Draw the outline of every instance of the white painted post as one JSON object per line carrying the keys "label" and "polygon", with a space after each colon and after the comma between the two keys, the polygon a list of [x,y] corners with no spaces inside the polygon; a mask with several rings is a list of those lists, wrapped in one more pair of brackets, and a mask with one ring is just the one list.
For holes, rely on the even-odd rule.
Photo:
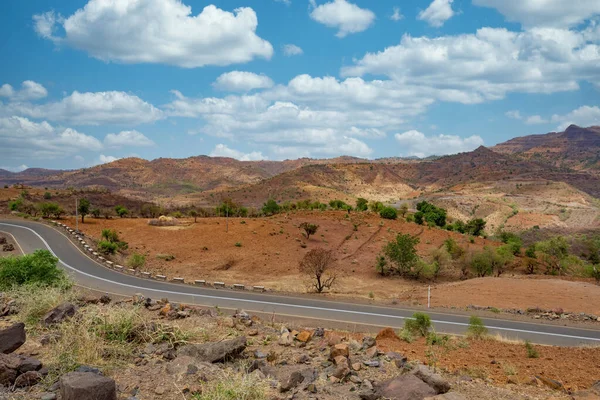
{"label": "white painted post", "polygon": [[428,291],[428,308],[430,308],[431,292],[431,287],[429,284]]}

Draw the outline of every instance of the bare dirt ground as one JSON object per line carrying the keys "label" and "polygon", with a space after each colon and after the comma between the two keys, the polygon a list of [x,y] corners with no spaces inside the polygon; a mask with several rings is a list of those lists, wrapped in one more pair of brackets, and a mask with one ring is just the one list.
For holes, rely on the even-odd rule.
{"label": "bare dirt ground", "polygon": [[[369,299],[388,302],[395,299],[408,304],[427,304],[427,286],[432,284],[432,305],[438,307],[463,307],[469,305],[489,306],[506,309],[536,307],[547,309],[561,308],[566,311],[600,314],[600,287],[589,281],[551,279],[541,276],[525,276],[516,271],[513,276],[480,278],[457,282],[448,277],[436,283],[424,283],[395,278],[383,278],[375,272],[374,261],[384,244],[399,232],[419,235],[421,242],[417,248],[422,256],[427,256],[431,250],[441,246],[446,238],[453,236],[462,247],[477,249],[494,243],[477,237],[472,245],[467,236],[398,221],[382,220],[378,217],[350,215],[348,220],[342,212],[300,212],[268,218],[250,219],[230,219],[227,233],[225,219],[211,218],[181,221],[184,225],[173,227],[159,227],[149,226],[146,219],[86,219],[85,224],[79,224],[80,230],[98,239],[103,228],[116,229],[122,239],[129,243],[129,252],[139,252],[146,255],[147,263],[144,270],[173,277],[183,277],[188,281],[199,279],[264,286],[269,289],[295,293],[306,293],[308,281],[296,271],[298,263],[307,251],[318,246],[334,249],[341,271],[338,284],[328,296]],[[320,224],[318,232],[307,241],[296,226],[305,221]],[[174,255],[173,261],[164,261],[161,255]],[[354,222],[359,224],[357,232],[353,227]],[[70,218],[67,223],[74,225],[74,221]]]}

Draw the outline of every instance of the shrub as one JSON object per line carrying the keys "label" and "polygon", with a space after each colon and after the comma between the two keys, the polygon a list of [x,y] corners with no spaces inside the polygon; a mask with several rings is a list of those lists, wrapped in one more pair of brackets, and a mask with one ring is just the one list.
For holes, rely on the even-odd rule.
{"label": "shrub", "polygon": [[50,200],[52,198],[52,194],[49,192],[45,192],[43,196],[44,199],[46,200]]}
{"label": "shrub", "polygon": [[404,329],[408,331],[413,335],[418,335],[424,337],[426,337],[431,327],[431,321],[429,315],[422,313],[418,312],[413,314],[412,318],[406,319]]}
{"label": "shrub", "polygon": [[457,244],[457,242],[452,238],[447,238],[444,243],[446,250],[453,260],[459,259],[465,252],[465,250]]}
{"label": "shrub", "polygon": [[402,217],[405,217],[408,211],[408,205],[405,203],[404,203],[400,206],[399,211],[399,212]]}
{"label": "shrub", "polygon": [[364,198],[358,198],[356,202],[356,210],[359,211],[366,211],[368,208],[368,200]]}
{"label": "shrub", "polygon": [[568,258],[570,247],[568,243],[564,237],[558,236],[536,244],[536,249],[540,254],[542,263],[545,265],[547,274],[553,275],[560,274],[566,267],[564,261]]}
{"label": "shrub", "polygon": [[118,248],[117,244],[116,243],[104,240],[105,241],[100,241],[98,244],[98,251],[106,255],[111,254],[115,254]]}
{"label": "shrub", "polygon": [[446,224],[446,210],[442,208],[437,207],[427,201],[423,201],[418,203],[416,207],[418,211],[415,215],[415,221],[419,224],[423,224],[424,221],[434,224],[443,228]]}
{"label": "shrub", "polygon": [[129,210],[123,206],[119,205],[117,205],[114,209],[116,214],[121,218],[123,218],[129,214]]}
{"label": "shrub", "polygon": [[381,218],[393,220],[397,219],[397,211],[395,208],[391,207],[384,207],[380,212],[380,214]]}
{"label": "shrub", "polygon": [[337,210],[347,210],[352,209],[352,207],[348,205],[348,204],[341,200],[331,200],[329,203],[329,205],[332,209]]}
{"label": "shrub", "polygon": [[537,350],[528,339],[525,343],[525,348],[527,353],[527,357],[530,358],[539,358],[539,354]]}
{"label": "shrub", "polygon": [[481,236],[484,230],[486,225],[486,221],[480,218],[476,219],[473,219],[468,221],[465,227],[465,231],[464,233],[470,234],[474,236]]}
{"label": "shrub", "polygon": [[55,286],[64,285],[66,279],[63,271],[57,266],[58,258],[54,257],[48,250],[36,250],[33,254],[29,254],[21,256],[15,256],[0,258],[0,289],[4,289],[9,288],[14,285],[37,284],[49,286]]}
{"label": "shrub", "polygon": [[316,248],[309,251],[300,262],[299,267],[299,271],[311,280],[311,284],[319,294],[326,289],[330,289],[334,284],[336,280],[336,266],[332,251],[321,248]]}
{"label": "shrub", "polygon": [[488,330],[485,326],[480,318],[476,316],[471,316],[469,320],[469,326],[467,332],[469,336],[474,338],[479,339],[488,334]]}
{"label": "shrub", "polygon": [[433,331],[434,332],[429,332],[426,337],[426,344],[431,346],[435,345],[442,346],[446,346],[450,338],[448,335],[442,335],[437,333]]}
{"label": "shrub", "polygon": [[310,236],[315,234],[317,231],[319,226],[318,225],[306,222],[304,222],[299,225],[299,228],[304,230],[306,238],[308,240]]}
{"label": "shrub", "polygon": [[369,209],[373,212],[379,213],[380,212],[384,209],[384,206],[382,202],[377,201],[375,202],[371,202],[369,205]]}
{"label": "shrub", "polygon": [[513,233],[505,232],[501,232],[500,237],[501,241],[506,244],[510,247],[511,251],[514,255],[518,255],[520,253],[522,245],[523,245],[522,239],[517,235]]}
{"label": "shrub", "polygon": [[413,333],[412,335],[411,331],[405,328],[400,331],[399,334],[400,339],[403,340],[408,343],[412,343],[414,340]]}
{"label": "shrub", "polygon": [[145,264],[147,258],[143,255],[138,253],[134,253],[129,257],[127,261],[127,265],[129,268],[136,269],[142,268]]}
{"label": "shrub", "polygon": [[53,215],[54,217],[58,219],[64,212],[64,211],[58,204],[54,203],[42,203],[38,206],[40,211],[40,212],[44,218],[48,218]]}
{"label": "shrub", "polygon": [[182,212],[178,211],[176,211],[172,213],[172,217],[177,218],[182,218],[183,216]]}
{"label": "shrub", "polygon": [[236,242],[235,245],[235,247],[242,247],[242,243],[240,242]]}
{"label": "shrub", "polygon": [[194,218],[194,223],[198,222],[197,221],[198,213],[195,209],[193,209],[189,211],[188,214],[190,217]]}
{"label": "shrub", "polygon": [[415,246],[419,243],[420,239],[407,234],[404,235],[398,234],[395,241],[390,242],[383,248],[383,255],[378,257],[378,266],[382,266],[381,257],[383,257],[387,260],[386,264],[391,266],[390,270],[380,270],[380,274],[384,275],[393,272],[403,276],[411,276],[413,269],[417,266],[419,259]]}
{"label": "shrub", "polygon": [[101,214],[101,210],[98,208],[92,208],[90,212],[93,217],[95,218],[99,218]]}

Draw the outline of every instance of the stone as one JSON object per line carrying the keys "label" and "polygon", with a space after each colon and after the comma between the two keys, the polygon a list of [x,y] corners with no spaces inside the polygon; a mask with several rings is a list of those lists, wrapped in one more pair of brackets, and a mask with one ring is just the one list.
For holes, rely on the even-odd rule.
{"label": "stone", "polygon": [[10,252],[15,250],[13,249],[15,249],[13,244],[5,244],[2,246],[2,250],[5,252]]}
{"label": "stone", "polygon": [[19,359],[16,355],[0,353],[0,386],[9,386],[13,384],[18,375]]}
{"label": "stone", "polygon": [[438,396],[428,397],[427,397],[422,400],[467,400],[466,397],[459,393],[455,392],[448,392],[448,393],[437,395]]}
{"label": "stone", "polygon": [[340,355],[340,356],[335,357],[333,361],[336,366],[341,366],[339,365],[345,366],[349,366],[349,359],[344,356]]}
{"label": "stone", "polygon": [[376,367],[374,368],[380,367],[380,362],[377,360],[366,360],[362,362],[364,363],[363,364],[368,367]]}
{"label": "stone", "polygon": [[10,326],[10,327],[0,330],[0,352],[6,354],[12,353],[24,344],[26,340],[25,326],[24,323],[18,323]]}
{"label": "stone", "polygon": [[316,328],[314,332],[313,333],[313,337],[324,337],[325,333],[325,332],[324,328]]}
{"label": "stone", "polygon": [[39,372],[35,371],[27,371],[17,377],[14,383],[14,387],[20,388],[29,387],[35,385],[42,380],[42,376]]}
{"label": "stone", "polygon": [[435,390],[413,374],[406,374],[381,383],[375,390],[376,398],[380,398],[380,397],[398,400],[420,400],[424,398],[433,396],[437,394]]}
{"label": "stone", "polygon": [[44,393],[40,395],[40,400],[55,400],[57,399],[57,395],[54,393]]}
{"label": "stone", "polygon": [[161,316],[167,316],[172,309],[172,307],[170,303],[167,303],[160,309],[159,314]]}
{"label": "stone", "polygon": [[337,366],[333,373],[331,375],[339,380],[343,380],[345,377],[349,375],[351,371],[347,365],[341,365]]}
{"label": "stone", "polygon": [[309,331],[302,331],[296,336],[296,340],[300,341],[301,342],[306,343],[310,340],[312,335],[311,334]]}
{"label": "stone", "polygon": [[353,383],[358,384],[362,383],[362,381],[358,376],[354,375],[350,375],[349,380],[349,381]]}
{"label": "stone", "polygon": [[357,362],[358,363],[354,363],[350,366],[352,366],[352,370],[355,371],[360,371],[362,366],[361,365],[361,364]]}
{"label": "stone", "polygon": [[176,381],[185,380],[187,376],[196,375],[196,379],[203,381],[214,380],[221,371],[219,367],[211,363],[198,361],[197,359],[189,356],[179,356],[167,364],[165,370],[168,376],[176,377]]}
{"label": "stone", "polygon": [[335,344],[330,350],[329,360],[333,361],[336,357],[340,356],[349,357],[349,350],[347,345],[345,344]]}
{"label": "stone", "polygon": [[99,299],[99,301],[100,303],[105,305],[110,303],[113,300],[107,295],[102,295]]}
{"label": "stone", "polygon": [[366,379],[362,381],[362,386],[367,389],[370,390],[374,389],[373,388],[372,382],[367,379]]}
{"label": "stone", "polygon": [[103,375],[103,373],[97,368],[85,365],[81,365],[74,371],[76,372],[89,373],[93,373],[99,375]]}
{"label": "stone", "polygon": [[62,400],[79,400],[83,399],[106,400],[117,400],[117,395],[116,384],[114,380],[94,373],[86,372],[71,372],[61,377],[59,381],[60,392]]}
{"label": "stone", "polygon": [[284,328],[285,330],[282,329],[282,332],[279,338],[278,343],[283,346],[289,346],[292,344],[293,340],[293,338],[288,330]]}
{"label": "stone", "polygon": [[303,354],[298,358],[297,363],[301,364],[306,363],[310,363],[311,359],[308,355],[304,354]]}
{"label": "stone", "polygon": [[43,323],[47,326],[60,323],[66,319],[71,317],[75,314],[76,310],[75,304],[67,303],[63,303],[48,312],[42,319]]}
{"label": "stone", "polygon": [[45,346],[57,341],[61,338],[60,334],[53,333],[49,333],[40,337],[39,341],[41,345]]}
{"label": "stone", "polygon": [[296,387],[301,383],[304,381],[304,377],[302,373],[298,371],[294,371],[296,372],[291,373],[286,379],[281,382],[280,383],[279,391],[282,393],[286,392]]}
{"label": "stone", "polygon": [[562,383],[552,379],[537,375],[535,377],[537,381],[552,389],[556,390],[560,390],[564,388],[563,387]]}
{"label": "stone", "polygon": [[261,350],[256,350],[254,353],[254,357],[257,359],[265,359],[267,358],[267,354],[260,351]]}
{"label": "stone", "polygon": [[246,332],[247,335],[252,337],[253,336],[257,336],[259,332],[258,331],[257,329],[251,329]]}
{"label": "stone", "polygon": [[410,374],[414,375],[433,388],[436,392],[436,394],[444,394],[450,390],[450,384],[440,375],[434,372],[426,366],[422,365],[416,365],[410,372]]}
{"label": "stone", "polygon": [[307,385],[306,390],[311,393],[317,393],[317,388],[315,384],[314,383],[310,383],[312,384]]}
{"label": "stone", "polygon": [[212,343],[198,344],[192,344],[186,345],[178,349],[177,355],[185,355],[193,357],[200,361],[210,362],[212,363],[230,360],[236,357],[245,350],[247,343],[246,336],[241,336],[234,339],[226,341]]}
{"label": "stone", "polygon": [[374,346],[369,348],[365,351],[365,355],[369,358],[373,358],[377,356],[378,354],[378,350],[376,346]]}
{"label": "stone", "polygon": [[223,327],[224,326],[230,328],[235,328],[236,325],[234,319],[229,317],[227,317],[222,320]]}
{"label": "stone", "polygon": [[592,385],[591,390],[597,392],[600,396],[600,380],[598,381],[597,381]]}
{"label": "stone", "polygon": [[17,356],[19,357],[19,361],[18,372],[22,374],[31,371],[39,371],[42,367],[42,363],[38,360],[34,358],[25,356]]}
{"label": "stone", "polygon": [[376,345],[376,342],[375,338],[369,336],[365,336],[363,339],[362,345],[362,349],[365,350]]}

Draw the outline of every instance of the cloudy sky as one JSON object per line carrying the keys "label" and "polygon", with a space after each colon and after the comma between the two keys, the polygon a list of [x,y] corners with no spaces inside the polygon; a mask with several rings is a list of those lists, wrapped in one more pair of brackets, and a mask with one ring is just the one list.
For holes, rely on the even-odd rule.
{"label": "cloudy sky", "polygon": [[212,0],[2,0],[0,18],[0,168],[16,171],[29,167],[76,168],[108,162],[123,157],[185,157],[204,154],[248,160],[350,155],[368,158],[456,153],[500,142],[516,136],[562,129],[569,124],[600,125],[600,0]]}

